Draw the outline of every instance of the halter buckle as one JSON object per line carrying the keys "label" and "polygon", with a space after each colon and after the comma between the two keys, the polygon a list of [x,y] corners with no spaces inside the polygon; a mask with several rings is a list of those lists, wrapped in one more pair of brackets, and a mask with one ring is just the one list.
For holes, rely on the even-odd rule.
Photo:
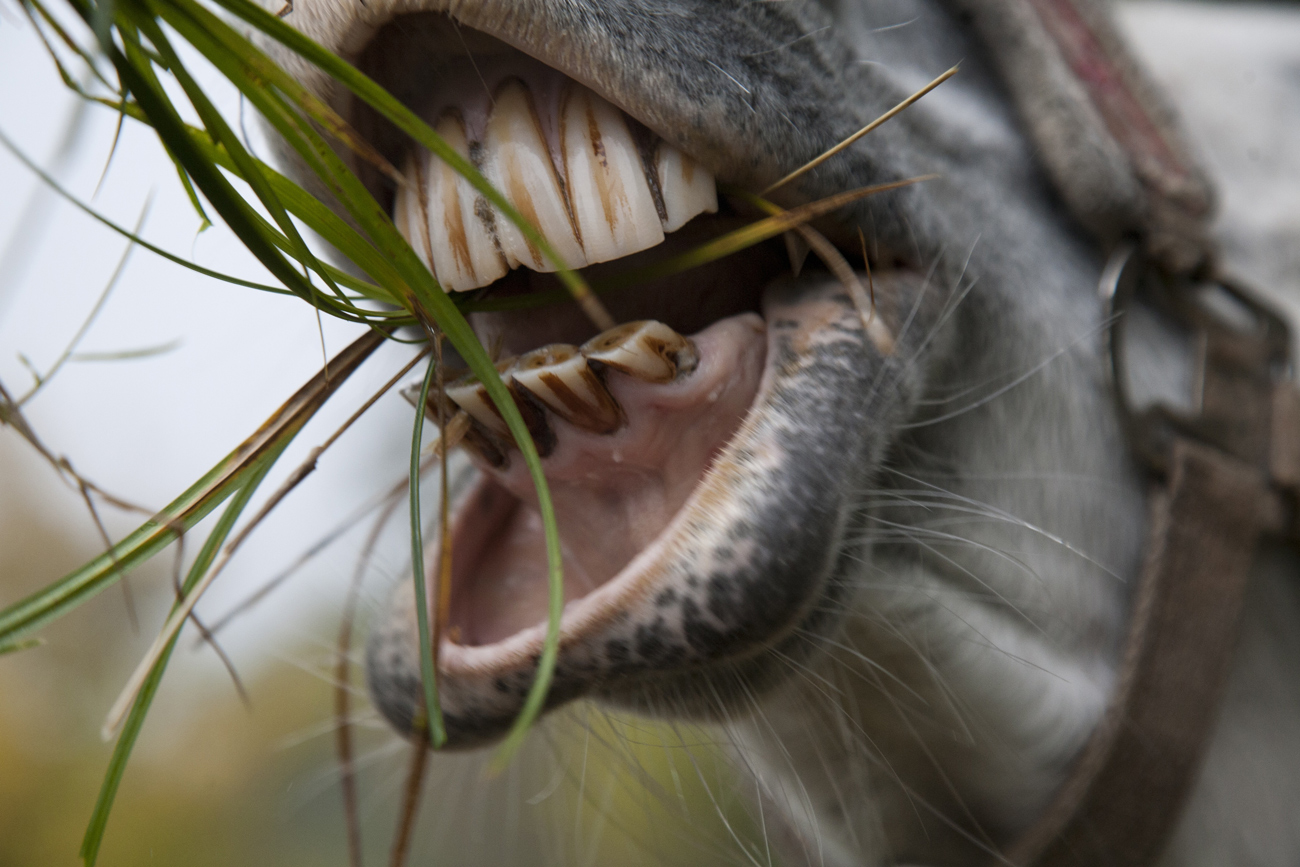
{"label": "halter buckle", "polygon": [[1273,502],[1265,504],[1269,528],[1300,539],[1300,392],[1296,387],[1290,330],[1283,316],[1255,292],[1226,278],[1167,274],[1153,265],[1131,244],[1115,250],[1104,272],[1099,291],[1110,303],[1109,342],[1112,380],[1122,420],[1136,457],[1152,472],[1163,478],[1170,469],[1174,443],[1178,438],[1194,441],[1232,457],[1259,471],[1268,482]]}

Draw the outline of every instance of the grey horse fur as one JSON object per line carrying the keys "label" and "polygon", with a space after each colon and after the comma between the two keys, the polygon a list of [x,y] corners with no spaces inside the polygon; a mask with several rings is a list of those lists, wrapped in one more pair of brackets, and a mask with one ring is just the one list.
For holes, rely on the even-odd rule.
{"label": "grey horse fur", "polygon": [[[645,670],[604,692],[610,700],[670,713],[705,683],[743,676],[752,684],[708,711],[729,735],[740,767],[752,775],[786,864],[978,864],[1032,822],[1054,792],[1106,706],[1143,541],[1145,481],[1126,451],[1105,374],[1102,307],[1095,292],[1105,253],[1066,208],[1065,199],[1093,196],[1092,216],[1131,213],[1133,190],[1105,174],[1116,159],[1103,142],[1076,141],[1097,182],[1064,192],[1038,154],[999,67],[961,9],[937,0],[826,0],[820,3],[735,0],[367,0],[301,0],[286,20],[345,56],[360,60],[384,26],[418,13],[449,12],[465,30],[488,32],[591,86],[730,183],[760,188],[855,130],[944,69],[960,61],[960,74],[903,115],[783,192],[788,203],[935,170],[940,179],[859,205],[842,215],[843,227],[863,229],[873,263],[926,277],[897,281],[901,309],[934,291],[941,312],[918,319],[894,366],[865,351],[857,387],[864,402],[882,382],[900,396],[879,414],[864,418],[850,393],[836,411],[835,447],[856,464],[825,473],[829,451],[809,450],[773,477],[794,486],[811,471],[839,506],[808,533],[834,549],[803,564],[817,574],[764,574],[816,588],[824,616],[796,619],[755,638],[745,671],[724,670],[705,659],[661,673]],[[1165,859],[1168,864],[1300,864],[1296,671],[1297,584],[1289,555],[1270,551],[1251,590],[1244,637],[1218,731],[1195,795]],[[400,147],[319,74],[285,57],[303,81],[353,117],[391,152]],[[399,649],[374,670],[380,705],[401,704],[384,691],[413,691],[411,652]],[[370,59],[370,71],[400,93],[405,75],[418,76],[418,51]],[[380,627],[376,647],[389,647],[410,630]],[[564,697],[583,691],[575,674],[564,681]]]}

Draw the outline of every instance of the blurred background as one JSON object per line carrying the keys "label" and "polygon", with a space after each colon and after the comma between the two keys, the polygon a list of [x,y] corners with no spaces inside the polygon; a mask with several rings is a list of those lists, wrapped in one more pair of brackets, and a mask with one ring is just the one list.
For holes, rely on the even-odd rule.
{"label": "blurred background", "polygon": [[[394,392],[382,399],[322,460],[319,469],[255,534],[197,609],[211,625],[317,547],[318,551],[252,610],[232,620],[218,638],[249,693],[245,707],[220,659],[186,632],[125,775],[99,862],[106,865],[347,864],[334,744],[333,683],[340,612],[373,516],[356,515],[403,478],[409,453],[410,409]],[[45,446],[113,495],[152,511],[168,502],[240,441],[359,331],[316,315],[299,301],[222,284],[136,248],[122,264],[127,241],[53,193],[8,150],[0,148],[0,381],[15,398],[36,386],[78,333],[121,266],[110,294],[67,363],[22,408]],[[411,863],[484,864],[769,863],[726,767],[705,733],[609,716],[581,704],[538,729],[520,763],[491,780],[477,757],[439,757],[429,772]],[[1261,286],[1300,285],[1300,141],[1293,135],[1300,112],[1300,28],[1285,6],[1188,6],[1176,17],[1169,3],[1130,3],[1124,14],[1160,78],[1192,97],[1183,105],[1195,141],[1212,169],[1239,179],[1223,198],[1223,235],[1236,269]],[[43,646],[0,658],[0,867],[73,865],[112,747],[98,736],[106,711],[156,633],[172,600],[173,549],[131,575],[128,594],[115,587],[41,632]],[[261,268],[220,224],[204,231],[152,133],[128,120],[113,151],[116,115],[80,102],[67,91],[13,0],[0,0],[0,132],[82,201],[176,255],[251,280],[267,280]],[[0,428],[0,608],[53,581],[104,549],[81,494],[10,428]],[[368,863],[385,863],[409,763],[409,748],[386,733],[369,708],[354,679],[363,834]],[[297,439],[267,491],[412,355],[392,345],[367,364]],[[400,510],[364,573],[357,634],[409,559]],[[99,516],[115,540],[140,523],[140,515],[100,504]],[[201,79],[229,118],[242,120],[239,99],[211,73]],[[268,152],[250,116],[246,129],[255,153]],[[1188,42],[1217,48],[1189,63]]]}

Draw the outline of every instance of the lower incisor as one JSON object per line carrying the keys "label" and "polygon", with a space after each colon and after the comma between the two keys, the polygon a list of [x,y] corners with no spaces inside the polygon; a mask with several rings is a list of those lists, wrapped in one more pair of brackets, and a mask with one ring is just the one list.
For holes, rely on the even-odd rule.
{"label": "lower incisor", "polygon": [[570,424],[597,433],[612,433],[625,423],[622,410],[576,346],[558,344],[530,352],[520,358],[510,372],[516,384],[532,394],[550,410]]}

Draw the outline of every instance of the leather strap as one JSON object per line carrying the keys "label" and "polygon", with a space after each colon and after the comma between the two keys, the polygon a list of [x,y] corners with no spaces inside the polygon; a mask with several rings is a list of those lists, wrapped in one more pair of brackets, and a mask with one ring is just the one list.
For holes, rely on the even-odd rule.
{"label": "leather strap", "polygon": [[1188,273],[1205,263],[1212,249],[1206,229],[1213,203],[1211,188],[1185,143],[1175,115],[1134,57],[1128,52],[1103,0],[951,0],[971,21],[982,38],[1057,189],[1070,211],[1107,249],[1126,236],[1141,236],[1147,255],[1174,273]]}
{"label": "leather strap", "polygon": [[1137,587],[1119,680],[1110,706],[1063,787],[1040,820],[1004,854],[1011,864],[1047,867],[1094,865],[1145,867],[1154,862],[1179,815],[1198,765],[1232,655],[1247,577],[1261,528],[1268,492],[1263,474],[1244,462],[1187,440],[1176,441],[1168,487],[1152,496],[1146,561]]}
{"label": "leather strap", "polygon": [[[1300,394],[1289,380],[1289,333],[1283,320],[1245,289],[1213,278],[1213,247],[1207,229],[1212,203],[1211,189],[1183,141],[1173,113],[1125,46],[1102,0],[950,0],[967,13],[980,33],[1066,206],[1106,249],[1127,237],[1141,240],[1139,278],[1116,301],[1121,304],[1145,290],[1161,311],[1195,333],[1202,347],[1200,404],[1191,414],[1162,407],[1140,410],[1128,404],[1119,349],[1114,385],[1135,454],[1153,473],[1146,558],[1135,594],[1118,679],[1108,710],[1044,814],[998,858],[998,863],[1040,867],[1147,867],[1157,860],[1181,814],[1217,716],[1218,702],[1232,659],[1249,571],[1261,534],[1299,536],[1296,505],[1300,482]],[[1253,332],[1217,321],[1204,300],[1208,289],[1228,296],[1256,319]]]}

